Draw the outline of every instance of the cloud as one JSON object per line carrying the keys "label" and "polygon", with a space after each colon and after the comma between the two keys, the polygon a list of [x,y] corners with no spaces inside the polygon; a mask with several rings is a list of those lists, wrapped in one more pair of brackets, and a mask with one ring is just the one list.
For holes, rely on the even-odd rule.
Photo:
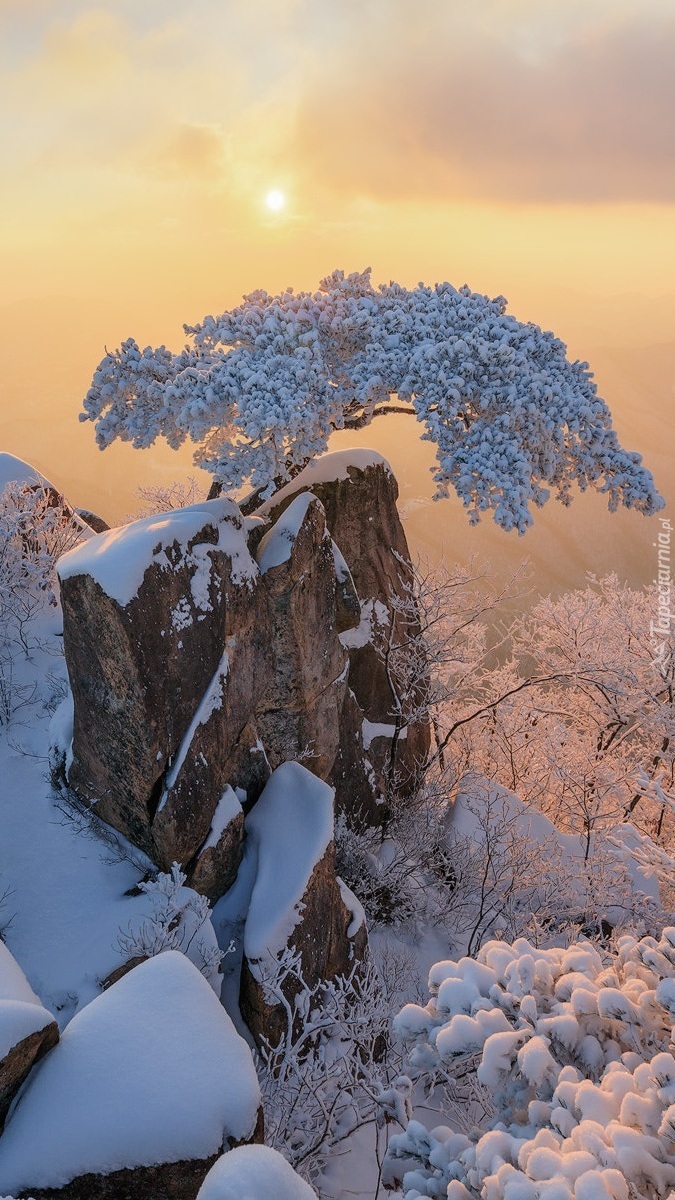
{"label": "cloud", "polygon": [[[483,25],[467,23],[453,2],[443,10],[422,0],[413,24],[400,0],[392,0],[386,24],[381,7],[370,0],[359,39],[345,39],[329,65],[314,70],[298,110],[294,149],[317,186],[377,198],[435,196],[452,200],[471,198],[521,202],[670,201],[675,199],[675,14],[656,3],[644,6],[589,4],[583,22],[573,4],[565,25],[551,19],[563,7],[547,1],[537,10],[524,2],[506,6],[483,3],[482,13],[493,18]],[[511,15],[510,25],[497,19],[506,7]]]}
{"label": "cloud", "polygon": [[71,81],[83,81],[100,80],[101,76],[126,65],[131,36],[129,28],[119,16],[106,9],[92,8],[82,11],[71,23],[57,22],[46,31],[43,43],[42,64],[43,68],[69,77]]}
{"label": "cloud", "polygon": [[225,142],[222,128],[216,125],[193,123],[182,123],[173,132],[165,144],[159,148],[156,158],[156,167],[160,174],[185,176],[206,181],[215,181],[221,176],[224,160]]}

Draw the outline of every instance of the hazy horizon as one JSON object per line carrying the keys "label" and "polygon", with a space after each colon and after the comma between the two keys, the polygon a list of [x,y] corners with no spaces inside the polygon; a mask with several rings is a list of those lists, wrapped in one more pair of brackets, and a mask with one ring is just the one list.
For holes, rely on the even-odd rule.
{"label": "hazy horizon", "polygon": [[[99,454],[91,425],[77,423],[81,402],[105,349],[132,335],[142,344],[182,346],[182,325],[231,307],[252,290],[310,289],[334,269],[372,269],[374,281],[467,283],[474,291],[507,296],[512,314],[552,330],[568,344],[570,355],[590,362],[625,447],[641,452],[673,510],[675,350],[675,157],[673,150],[675,15],[670,0],[462,0],[418,0],[413,21],[406,0],[363,0],[337,5],[321,0],[197,0],[187,9],[176,0],[102,0],[0,0],[0,163],[0,447],[31,461],[82,507],[92,507],[114,523],[136,508],[138,482],[165,483],[194,474],[189,448],[176,455],[163,446],[141,454],[122,444]],[[615,571],[635,583],[651,578],[652,524],[631,513],[608,517],[602,497],[585,496],[567,512],[548,504],[525,539],[506,537],[488,523],[473,531],[453,501],[431,508],[428,448],[387,418],[360,437],[389,455],[399,478],[411,541],[422,552],[482,553],[500,564],[530,555],[539,575],[538,590],[582,583],[588,570]]]}

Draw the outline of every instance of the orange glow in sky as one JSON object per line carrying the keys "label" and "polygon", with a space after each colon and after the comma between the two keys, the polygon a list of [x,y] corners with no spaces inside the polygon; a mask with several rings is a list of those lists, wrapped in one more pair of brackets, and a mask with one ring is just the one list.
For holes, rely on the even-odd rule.
{"label": "orange glow in sky", "polygon": [[78,407],[104,349],[133,334],[139,341],[182,345],[182,325],[231,306],[252,289],[312,288],[332,270],[373,268],[373,278],[411,285],[444,279],[508,299],[514,315],[556,330],[577,357],[590,358],[595,347],[637,348],[674,341],[675,313],[675,7],[671,0],[474,0],[220,0],[100,0],[0,0],[0,359],[1,447],[34,460],[48,476],[64,470],[73,486],[86,491],[112,460],[93,450],[93,429],[77,425]]}

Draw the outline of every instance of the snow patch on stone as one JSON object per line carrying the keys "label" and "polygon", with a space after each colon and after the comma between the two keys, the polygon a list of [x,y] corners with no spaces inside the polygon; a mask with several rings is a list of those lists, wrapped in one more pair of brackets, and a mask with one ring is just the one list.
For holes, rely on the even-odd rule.
{"label": "snow patch on stone", "polygon": [[228,784],[217,806],[211,822],[209,834],[201,849],[200,854],[207,850],[216,846],[222,834],[230,823],[242,812],[242,806],[234,790]]}
{"label": "snow patch on stone", "polygon": [[293,547],[310,505],[316,500],[310,492],[302,492],[281,515],[270,530],[265,533],[258,548],[257,559],[259,570],[263,574],[267,571],[288,561],[291,555]]}
{"label": "snow patch on stone", "polygon": [[301,915],[300,905],[313,870],[323,857],[333,837],[333,789],[298,763],[288,762],[276,768],[246,820],[246,831],[257,852],[257,871],[245,927],[244,946],[246,956],[251,964],[276,954],[285,946]]}
{"label": "snow patch on stone", "polygon": [[351,915],[351,920],[347,930],[347,938],[351,940],[355,937],[360,928],[366,928],[366,916],[365,911],[361,903],[355,895],[339,876],[335,876],[340,890],[341,899]]}
{"label": "snow patch on stone", "polygon": [[209,607],[206,573],[209,569],[208,554],[216,549],[227,554],[232,558],[232,575],[235,582],[243,582],[256,576],[256,568],[250,555],[239,509],[233,501],[221,498],[191,506],[165,514],[157,514],[96,535],[63,556],[56,567],[61,581],[77,575],[90,575],[104,592],[124,608],[138,592],[147,569],[155,562],[164,570],[173,569],[165,551],[177,543],[183,550],[208,524],[218,531],[218,542],[193,547],[192,551],[197,569],[192,582],[193,599],[198,607]]}
{"label": "snow patch on stone", "polygon": [[165,806],[168,794],[173,787],[186,757],[198,726],[206,724],[212,714],[222,706],[223,694],[222,689],[229,670],[229,657],[225,650],[220,661],[185,734],[166,778],[165,787],[158,806],[157,812],[161,812]]}

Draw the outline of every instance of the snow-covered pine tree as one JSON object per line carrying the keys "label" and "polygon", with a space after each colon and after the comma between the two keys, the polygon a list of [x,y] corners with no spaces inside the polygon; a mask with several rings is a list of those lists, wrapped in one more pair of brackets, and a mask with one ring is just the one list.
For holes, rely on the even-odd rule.
{"label": "snow-covered pine tree", "polygon": [[623,450],[585,362],[568,362],[565,345],[551,333],[507,315],[504,297],[492,299],[446,283],[409,289],[394,283],[374,288],[368,271],[348,275],[336,270],[313,294],[287,290],[274,297],[260,290],[246,297],[240,306],[185,330],[192,342],[177,354],[164,347],[141,349],[132,338],[107,355],[97,369],[80,418],[96,422],[98,443],[102,449],[118,438],[146,448],[162,435],[174,449],[189,439],[196,444],[195,462],[210,471],[225,490],[249,485],[266,496],[324,450],[333,430],[364,427],[379,415],[401,410],[415,415],[437,448],[436,495],[441,498],[456,490],[474,524],[489,510],[500,527],[524,532],[532,522],[531,506],[542,506],[552,493],[568,505],[573,484],[607,493],[610,510],[622,504],[650,515],[663,504],[638,454]]}

